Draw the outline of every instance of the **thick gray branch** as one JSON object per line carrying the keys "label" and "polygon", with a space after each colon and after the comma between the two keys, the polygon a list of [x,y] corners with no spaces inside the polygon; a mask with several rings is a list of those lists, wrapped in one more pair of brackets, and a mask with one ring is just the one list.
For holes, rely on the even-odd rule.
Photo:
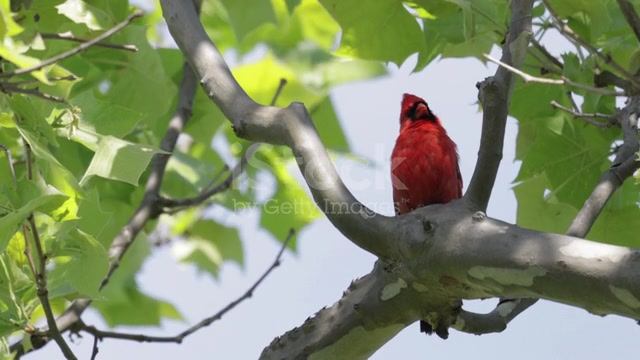
{"label": "thick gray branch", "polygon": [[479,335],[504,331],[507,327],[508,323],[524,311],[537,302],[538,299],[528,298],[521,298],[517,299],[510,299],[499,304],[495,309],[488,313],[484,314],[475,313],[462,310],[451,327],[463,332]]}
{"label": "thick gray branch", "polygon": [[[511,96],[516,79],[510,71],[502,67],[498,67],[494,76],[486,79],[479,85],[479,98],[483,106],[483,120],[481,140],[476,167],[465,196],[477,210],[486,211],[488,203],[502,157],[505,129]],[[533,0],[512,0],[511,5],[512,19],[501,59],[501,62],[509,65],[517,69],[522,65],[532,33],[532,12]]]}
{"label": "thick gray branch", "polygon": [[257,104],[247,95],[234,78],[218,50],[207,36],[193,9],[186,2],[175,0],[162,0],[161,4],[170,32],[197,75],[204,90],[231,122],[237,136],[248,140],[286,146],[291,148],[303,175],[317,204],[338,230],[360,247],[380,257],[397,257],[401,254],[411,254],[410,248],[399,249],[397,244],[404,244],[396,239],[398,235],[392,236],[398,220],[377,214],[364,206],[351,194],[338,175],[306,110],[302,104],[294,103],[285,109]]}
{"label": "thick gray branch", "polygon": [[[413,263],[379,261],[372,272],[352,285],[338,302],[309,319],[301,326],[275,339],[263,352],[261,359],[301,358],[332,359],[337,354],[343,354],[345,358],[356,359],[365,358],[386,342],[404,327],[422,318],[435,323],[447,321],[441,317],[449,309],[455,312],[456,298],[471,299],[503,296],[546,299],[579,307],[597,315],[616,314],[634,319],[640,318],[640,251],[599,243],[568,236],[544,233],[525,229],[466,211],[462,202],[441,206],[429,206],[410,214],[417,219],[429,219],[430,228],[425,231],[425,252]],[[505,303],[486,316],[462,311],[452,327],[466,332],[479,333],[501,331],[509,320],[517,315],[518,303]],[[525,306],[534,303],[533,299],[519,299]]]}

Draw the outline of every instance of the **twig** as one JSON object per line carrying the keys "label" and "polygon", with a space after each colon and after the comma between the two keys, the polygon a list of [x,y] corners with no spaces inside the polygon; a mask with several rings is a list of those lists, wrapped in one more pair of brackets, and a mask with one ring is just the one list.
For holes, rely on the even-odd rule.
{"label": "twig", "polygon": [[38,87],[33,88],[29,89],[19,87],[14,85],[14,83],[5,83],[0,85],[1,90],[2,88],[2,92],[9,93],[18,93],[35,96],[46,100],[58,103],[67,104],[67,102],[65,99],[52,95],[40,92]]}
{"label": "twig", "polygon": [[33,214],[31,214],[28,219],[30,225],[33,238],[40,265],[40,268],[36,275],[35,279],[37,288],[37,294],[40,300],[49,328],[48,333],[56,342],[60,348],[66,359],[74,360],[77,359],[73,352],[67,344],[57,326],[55,317],[48,298],[46,263],[46,258],[39,235]]}
{"label": "twig", "polygon": [[535,39],[532,39],[531,42],[534,46],[542,55],[554,65],[560,69],[563,69],[563,63],[550,53],[549,53],[547,49]]}
{"label": "twig", "polygon": [[[234,167],[222,183],[217,186],[213,186],[221,175],[229,169],[226,166],[214,179],[201,193],[194,197],[179,199],[170,199],[162,197],[159,199],[160,205],[164,208],[163,212],[172,214],[184,208],[200,204],[211,197],[228,189],[231,185],[242,173],[248,161],[259,148],[261,144],[255,143],[250,146],[241,158],[239,163]],[[287,84],[287,80],[282,77],[270,103],[271,106],[274,106],[285,85]]]}
{"label": "twig", "polygon": [[98,343],[99,339],[97,335],[96,337],[94,334],[94,340],[93,344],[91,360],[95,360],[99,352]]}
{"label": "twig", "polygon": [[632,82],[635,88],[640,88],[640,84],[633,74],[629,73],[626,69],[621,66],[609,55],[602,54],[602,53],[572,30],[568,24],[564,23],[558,14],[550,4],[548,0],[542,0],[547,10],[556,23],[556,27],[560,33],[568,39],[573,41],[583,47],[592,54],[602,59],[607,64],[623,75],[623,77]]}
{"label": "twig", "polygon": [[[47,39],[67,40],[69,41],[83,43],[88,42],[89,40],[81,38],[76,37],[70,33],[59,33],[61,34],[53,33],[42,33],[40,34],[42,38]],[[107,43],[103,42],[98,42],[93,45],[96,46],[134,52],[138,52],[138,48],[134,45],[126,44],[124,45]]]}
{"label": "twig", "polygon": [[578,105],[573,97],[573,95],[571,91],[566,91],[566,93],[567,97],[572,105],[572,106],[575,111],[576,112],[580,112],[580,109]]}
{"label": "twig", "polygon": [[[154,157],[142,202],[127,223],[121,230],[112,243],[109,249],[111,259],[108,273],[101,282],[100,289],[104,288],[126,252],[137,235],[152,218],[157,217],[160,213],[157,200],[163,177],[170,155],[175,147],[178,137],[191,116],[192,103],[197,87],[197,80],[189,65],[185,62],[183,68],[183,77],[178,96],[178,100],[175,113],[169,123],[168,128],[161,142],[160,147],[165,153],[158,154]],[[57,326],[63,332],[74,326],[80,319],[81,314],[88,308],[92,301],[91,299],[76,299],[57,320]],[[45,336],[31,336],[35,348],[41,347],[51,339]],[[10,346],[10,350],[20,356],[25,351],[20,340]],[[142,12],[136,12],[120,25],[124,26],[137,17],[141,16]],[[92,41],[100,41],[106,37],[93,39]],[[110,29],[112,33],[120,29]],[[39,346],[35,346],[36,341]]]}
{"label": "twig", "polygon": [[607,70],[606,70],[594,75],[594,83],[596,87],[605,87],[611,85],[618,87],[627,91],[631,92],[630,90],[638,91],[632,88],[630,80],[626,80],[618,76],[612,72]]}
{"label": "twig", "polygon": [[[7,85],[5,84],[16,85],[24,85],[29,84],[36,83],[40,82],[36,79],[24,79],[26,80],[21,80],[7,83],[3,83],[2,87]],[[65,76],[48,78],[49,81],[74,81],[78,79],[78,77],[72,74]]]}
{"label": "twig", "polygon": [[6,155],[10,172],[13,182],[14,186],[14,190],[17,189],[17,181],[15,171],[11,154],[11,151],[5,146],[0,144],[0,150],[4,151]]}
{"label": "twig", "polygon": [[38,277],[38,273],[33,256],[31,250],[29,239],[29,231],[27,225],[23,222],[22,227],[23,235],[25,243],[25,248],[23,252],[25,255],[28,264],[35,281],[37,281]]}
{"label": "twig", "polygon": [[[117,332],[99,330],[93,326],[86,325],[80,320],[77,330],[86,332],[94,335],[95,339],[100,339],[109,338],[142,342],[178,343],[179,344],[188,336],[194,333],[220,319],[227,313],[241,303],[251,297],[257,288],[269,275],[273,270],[281,264],[281,257],[288,244],[295,234],[295,230],[291,228],[272,264],[267,269],[247,291],[235,300],[213,315],[204,319],[180,333],[174,336],[150,336],[142,334],[132,334]],[[94,342],[94,348],[96,348],[96,342]]]}
{"label": "twig", "polygon": [[5,78],[23,74],[38,70],[84,51],[96,44],[109,37],[123,28],[133,21],[135,19],[143,16],[143,12],[137,10],[120,23],[95,38],[81,44],[75,48],[55,56],[43,61],[39,64],[28,68],[17,69],[9,72],[0,73],[0,78]]}
{"label": "twig", "polygon": [[601,88],[597,88],[572,81],[564,76],[560,76],[562,79],[552,79],[533,76],[513,67],[498,60],[487,54],[483,54],[486,59],[518,75],[526,82],[532,82],[556,85],[566,85],[571,86],[595,93],[604,95],[617,96],[626,96],[626,93],[622,91],[617,91]]}
{"label": "twig", "polygon": [[620,8],[627,22],[632,29],[637,39],[640,41],[640,18],[633,5],[627,0],[617,0],[618,5]]}
{"label": "twig", "polygon": [[[49,328],[48,334],[54,339],[67,359],[77,359],[62,336],[56,324],[55,317],[48,298],[46,262],[47,258],[44,252],[35,221],[33,213],[31,213],[28,218],[35,247],[39,262],[39,269],[36,267],[31,250],[27,228],[23,223],[23,232],[25,240],[25,248],[24,252],[27,259],[33,275],[37,290],[37,294],[43,309]],[[27,166],[27,178],[31,181],[33,177],[31,154],[31,147],[25,140],[25,154]]]}
{"label": "twig", "polygon": [[[614,115],[598,113],[585,113],[579,112],[569,108],[565,107],[558,103],[555,100],[551,102],[552,107],[566,112],[572,115],[576,118],[581,119],[590,124],[600,128],[609,128],[615,125],[615,117]],[[610,121],[605,123],[594,120],[592,119],[605,119]]]}
{"label": "twig", "polygon": [[23,140],[25,148],[25,157],[27,172],[27,178],[28,180],[32,180],[32,172],[33,174],[32,167],[31,154],[32,154],[30,145],[23,137]]}
{"label": "twig", "polygon": [[628,99],[627,104],[624,108],[616,113],[616,118],[623,131],[623,144],[620,148],[610,168],[604,172],[595,188],[579,212],[574,219],[566,235],[580,237],[585,237],[595,222],[604,207],[610,198],[626,179],[632,176],[635,171],[640,167],[640,162],[638,158],[638,119],[640,112],[640,96],[633,96]]}
{"label": "twig", "polygon": [[270,103],[270,106],[274,106],[284,87],[287,83],[287,81],[285,78],[281,78],[279,84],[273,97]]}
{"label": "twig", "polygon": [[234,167],[224,181],[217,186],[209,187],[196,196],[187,198],[177,199],[170,199],[162,197],[159,199],[159,203],[163,208],[163,212],[172,214],[182,209],[200,204],[215,195],[228,190],[235,180],[241,175],[245,168],[248,161],[259,148],[260,144],[252,144],[241,158],[239,163]]}
{"label": "twig", "polygon": [[[33,212],[28,218],[34,243],[39,261],[39,270],[36,266],[30,247],[27,225],[23,224],[23,232],[25,240],[25,248],[24,253],[27,259],[36,284],[37,294],[40,300],[49,328],[48,334],[54,339],[67,359],[77,359],[66,343],[56,325],[55,319],[48,297],[46,266],[46,259],[35,221]],[[31,147],[25,140],[25,154],[27,166],[27,179],[32,181]]]}

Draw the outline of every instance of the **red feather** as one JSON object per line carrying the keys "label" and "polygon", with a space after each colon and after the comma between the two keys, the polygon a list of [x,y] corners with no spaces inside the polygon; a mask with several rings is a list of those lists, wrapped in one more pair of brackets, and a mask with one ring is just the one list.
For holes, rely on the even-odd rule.
{"label": "red feather", "polygon": [[[421,207],[433,204],[443,204],[461,197],[463,185],[458,163],[458,156],[456,144],[449,138],[439,119],[430,109],[424,100],[414,95],[404,94],[402,103],[400,119],[400,132],[391,156],[391,169],[394,205],[397,214],[404,214]],[[434,330],[428,322],[420,321],[420,331],[431,334]],[[436,333],[442,338],[446,338],[448,334],[446,329],[436,329]]]}
{"label": "red feather", "polygon": [[409,94],[404,94],[400,118],[400,132],[391,156],[392,164],[392,178],[394,202],[397,214],[407,213],[417,208],[432,204],[442,204],[460,198],[462,194],[462,180],[459,169],[457,148],[455,143],[450,139],[437,116],[433,114],[425,101],[419,97]]}

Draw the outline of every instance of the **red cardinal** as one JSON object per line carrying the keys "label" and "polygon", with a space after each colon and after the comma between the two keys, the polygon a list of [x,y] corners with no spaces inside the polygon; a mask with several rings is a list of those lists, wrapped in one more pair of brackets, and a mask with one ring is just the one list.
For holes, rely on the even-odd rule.
{"label": "red cardinal", "polygon": [[[411,94],[404,94],[401,107],[400,124],[400,132],[391,156],[392,166],[391,174],[393,187],[393,197],[396,214],[404,214],[418,208],[432,204],[443,204],[461,197],[463,185],[458,163],[458,156],[456,144],[449,138],[439,119],[431,110],[428,105],[423,99]],[[421,321],[420,326],[421,332],[432,333],[433,329],[429,323]],[[435,331],[442,337],[439,331]]]}

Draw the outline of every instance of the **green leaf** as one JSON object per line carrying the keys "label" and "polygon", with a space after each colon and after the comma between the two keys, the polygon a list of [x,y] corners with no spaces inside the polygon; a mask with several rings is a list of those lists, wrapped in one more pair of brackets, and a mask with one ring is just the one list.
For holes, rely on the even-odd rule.
{"label": "green leaf", "polygon": [[182,320],[182,316],[172,304],[152,297],[141,292],[135,284],[130,284],[122,290],[126,295],[126,301],[105,301],[95,300],[92,305],[98,309],[108,326],[113,327],[120,325],[141,326],[158,326],[163,318]]}
{"label": "green leaf", "polygon": [[303,0],[285,0],[287,8],[289,12],[293,12],[296,8],[301,2]]}
{"label": "green leaf", "polygon": [[[594,77],[593,68],[597,65],[597,60],[592,56],[588,57],[585,61],[581,63],[577,55],[573,53],[562,54],[563,64],[563,75],[572,80],[578,83],[581,83],[587,85],[594,85]],[[572,87],[571,90],[575,93],[581,95],[592,93],[583,89]]]}
{"label": "green leaf", "polygon": [[328,149],[346,153],[350,150],[349,144],[336,114],[331,98],[328,95],[323,101],[311,110],[310,114],[323,141],[324,146]]}
{"label": "green leaf", "polygon": [[18,229],[20,225],[31,213],[43,210],[47,211],[51,211],[52,208],[56,208],[62,205],[68,198],[67,196],[58,194],[53,194],[49,195],[45,195],[35,198],[20,208],[0,217],[0,253],[5,250],[10,239]]}
{"label": "green leaf", "polygon": [[40,167],[45,179],[63,193],[74,196],[78,194],[82,196],[83,192],[78,182],[71,172],[62,165],[51,152],[50,148],[57,145],[55,134],[51,127],[40,113],[27,98],[17,95],[7,99],[15,114],[15,124],[22,137],[27,141],[36,157],[37,163]]}
{"label": "green leaf", "polygon": [[9,1],[3,1],[0,5],[0,39],[2,39],[6,36],[13,36],[18,34],[23,31],[22,27],[16,23],[11,15],[11,11]]}
{"label": "green leaf", "polygon": [[[421,30],[416,19],[404,8],[403,3],[395,0],[381,0],[368,3],[365,7],[359,0],[321,0],[320,2],[340,25],[342,29],[341,44],[336,54],[349,57],[392,62],[399,66],[412,54],[423,51],[425,44]],[[371,24],[376,24],[374,35]]]}
{"label": "green leaf", "polygon": [[143,114],[135,109],[113,103],[104,97],[100,98],[93,92],[88,91],[80,94],[72,99],[71,103],[81,109],[83,113],[79,114],[80,121],[78,126],[89,131],[103,135],[112,135],[115,137],[122,138],[129,134],[143,118]]}
{"label": "green leaf", "polygon": [[301,78],[307,79],[308,84],[321,89],[327,91],[332,87],[341,84],[370,79],[387,74],[386,68],[380,63],[375,61],[359,60],[356,59],[352,60],[339,59],[334,57],[327,57],[329,58],[305,68],[298,69]]}
{"label": "green leaf", "polygon": [[58,13],[67,17],[71,20],[79,24],[84,24],[91,30],[102,30],[110,28],[110,19],[108,15],[99,8],[91,5],[81,0],[67,0],[63,3],[56,6]]}
{"label": "green leaf", "polygon": [[151,146],[133,143],[116,138],[112,136],[106,136],[101,139],[96,152],[85,174],[79,183],[86,184],[91,177],[95,175],[108,179],[122,181],[137,186],[141,174],[147,167],[150,161],[155,154],[164,153],[163,151]]}
{"label": "green leaf", "polygon": [[[271,34],[266,39],[274,48],[283,47],[288,49],[299,48],[299,44],[303,44],[309,42],[313,42],[326,51],[330,50],[336,41],[336,37],[340,27],[323,6],[317,0],[303,0],[295,8],[288,22],[281,25],[275,34]],[[287,5],[289,5],[290,0],[287,0]]]}
{"label": "green leaf", "polygon": [[[272,147],[265,146],[260,149],[259,153],[263,155],[268,162],[271,170],[275,176],[277,181],[277,189],[275,194],[267,201],[262,205],[261,214],[260,225],[271,233],[278,241],[283,241],[291,228],[299,231],[313,221],[322,215],[316,204],[310,198],[305,191],[295,179],[291,176],[290,172],[286,167],[286,163],[282,160],[282,156]],[[289,246],[295,249],[295,242],[290,242]]]}
{"label": "green leaf", "polygon": [[174,152],[167,166],[163,183],[163,192],[173,198],[180,198],[194,196],[204,189],[213,185],[212,182],[220,172],[224,165],[217,153],[211,150],[210,146],[198,146],[197,143],[194,147],[202,148],[200,154],[196,157],[180,152]]}
{"label": "green leaf", "polygon": [[231,26],[228,12],[223,5],[220,0],[203,1],[200,19],[210,39],[215,43],[217,48],[223,53],[228,49],[237,46],[238,42],[234,31]]}
{"label": "green leaf", "polygon": [[[554,233],[565,233],[578,212],[577,208],[560,201],[551,193],[547,191],[552,185],[544,174],[530,178],[514,186],[514,191],[518,203],[517,216],[517,225],[524,227]],[[587,238],[592,240],[635,248],[640,246],[637,235],[640,230],[640,225],[636,220],[640,214],[640,210],[637,205],[639,191],[638,184],[627,181],[611,198],[596,221]]]}
{"label": "green leaf", "polygon": [[231,260],[242,266],[244,262],[242,243],[237,229],[233,228],[227,227],[211,219],[200,219],[200,211],[194,210],[183,213],[185,214],[175,222],[172,231],[185,237],[184,241],[179,242],[174,244],[172,251],[177,259],[184,263],[191,262],[201,271],[210,273],[213,277],[217,277],[220,267],[224,261]]}
{"label": "green leaf", "polygon": [[[41,63],[40,59],[30,56],[21,54],[19,50],[18,51],[11,41],[8,45],[4,44],[0,44],[0,57],[7,61],[12,63],[21,69],[31,68]],[[45,69],[40,69],[28,73],[38,80],[43,83],[48,84],[49,82],[45,74]]]}
{"label": "green leaf", "polygon": [[597,182],[603,170],[609,166],[610,162],[607,158],[612,138],[606,138],[600,130],[586,125],[559,113],[557,116],[537,119],[535,128],[525,127],[521,128],[518,136],[535,138],[529,148],[519,154],[522,158],[522,164],[517,180],[524,180],[542,173],[546,173],[551,185],[549,189],[559,201],[567,203],[579,209]]}
{"label": "green leaf", "polygon": [[53,237],[54,241],[51,247],[51,258],[61,258],[49,275],[50,293],[51,298],[62,296],[74,292],[83,297],[96,298],[100,297],[99,288],[100,283],[107,272],[109,261],[107,253],[102,245],[92,236],[74,227],[69,223],[65,223]]}
{"label": "green leaf", "polygon": [[611,13],[620,9],[615,9],[610,1],[567,0],[550,0],[550,4],[560,17],[565,18],[570,18],[570,24],[575,32],[579,26],[581,32],[581,36],[588,41],[596,40],[602,34],[610,29],[612,24],[612,20]]}
{"label": "green leaf", "polygon": [[309,108],[319,103],[323,97],[305,87],[300,81],[294,72],[283,64],[277,61],[272,55],[268,54],[265,58],[253,64],[238,67],[234,69],[233,73],[237,80],[247,93],[257,102],[263,104],[269,104],[275,93],[282,78],[286,79],[287,83],[280,94],[275,105],[286,107],[292,102],[297,101],[302,102]]}
{"label": "green leaf", "polygon": [[[130,246],[125,257],[124,257],[119,265],[118,270],[114,272],[109,281],[101,293],[104,299],[110,302],[119,303],[126,303],[129,299],[129,292],[128,288],[132,286],[136,286],[136,278],[141,270],[142,266],[151,254],[150,242],[145,233],[141,231]],[[122,229],[121,225],[117,230]]]}
{"label": "green leaf", "polygon": [[551,85],[532,83],[525,83],[519,82],[513,92],[509,114],[521,122],[528,121],[536,121],[536,119],[544,117],[554,117],[558,111],[550,105],[551,101],[556,101],[563,105],[567,105],[566,95],[564,93],[562,87],[555,85]]}
{"label": "green leaf", "polygon": [[560,202],[551,194],[545,196],[545,191],[550,185],[549,181],[544,173],[537,176],[529,178],[514,187],[514,191],[518,205],[516,217],[516,222],[518,226],[554,233],[562,234],[566,231],[577,213],[577,209],[569,204]]}
{"label": "green leaf", "polygon": [[7,254],[0,254],[0,336],[6,336],[17,330],[21,329],[29,323],[29,315],[25,309],[25,305],[22,301],[20,293],[26,289],[32,287],[33,282],[28,277],[15,263]]}
{"label": "green leaf", "polygon": [[254,0],[221,0],[228,13],[231,25],[239,41],[242,41],[246,35],[265,23],[276,23],[276,18],[270,1]]}
{"label": "green leaf", "polygon": [[[125,64],[121,64],[119,70],[108,83],[109,87],[106,95],[110,103],[119,105],[127,109],[132,109],[145,116],[144,121],[155,126],[155,119],[164,115],[169,111],[177,92],[177,87],[166,72],[160,55],[153,50],[146,39],[146,27],[130,24],[118,34],[122,42],[135,45],[140,50],[133,55],[128,52]],[[106,60],[113,62],[113,58]]]}
{"label": "green leaf", "polygon": [[475,34],[475,26],[474,15],[472,9],[472,5],[471,1],[465,0],[447,0],[459,6],[462,11],[463,21],[463,33],[466,40],[471,39]]}

